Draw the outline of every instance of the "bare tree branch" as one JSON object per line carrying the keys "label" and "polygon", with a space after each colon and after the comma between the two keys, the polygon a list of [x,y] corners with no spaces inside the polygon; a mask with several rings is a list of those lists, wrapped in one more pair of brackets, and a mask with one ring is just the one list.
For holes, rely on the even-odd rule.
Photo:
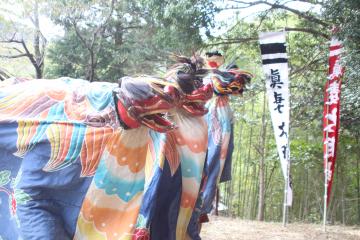
{"label": "bare tree branch", "polygon": [[[70,22],[74,28],[75,32],[77,36],[88,51],[90,56],[88,65],[90,69],[88,69],[87,77],[90,82],[94,81],[95,75],[95,70],[97,63],[96,57],[98,52],[100,51],[101,47],[101,42],[104,38],[103,36],[105,31],[105,27],[113,15],[115,0],[111,0],[111,2],[109,12],[104,21],[97,26],[97,27],[92,33],[91,39],[88,42],[82,34],[77,24],[77,22],[75,18],[70,18]],[[98,44],[100,47],[96,48],[95,43],[99,35],[101,36],[100,40],[100,44]]]}
{"label": "bare tree branch", "polygon": [[26,54],[20,54],[16,55],[0,55],[0,58],[14,59],[15,58],[28,57],[28,55]]}
{"label": "bare tree branch", "polygon": [[24,40],[23,39],[19,40],[14,39],[15,35],[15,33],[10,40],[4,40],[0,41],[2,43],[16,43],[21,44],[22,48],[24,49],[25,53],[16,48],[18,52],[19,51],[23,53],[16,55],[4,55],[1,57],[6,58],[15,58],[24,57],[28,57],[30,61],[37,71],[39,70],[39,68],[38,64],[34,58],[33,53],[32,55],[28,48]]}
{"label": "bare tree branch", "polygon": [[264,15],[261,16],[258,26],[257,26],[255,31],[258,32],[258,31],[261,26],[263,22],[266,18],[269,13],[270,13],[271,9],[269,9],[265,11]]}
{"label": "bare tree branch", "polygon": [[41,53],[39,65],[42,66],[43,66],[45,58],[46,49],[47,41],[46,39],[41,32],[40,30],[40,36],[42,40],[41,42],[42,42],[40,50],[40,55]]}
{"label": "bare tree branch", "polygon": [[[33,54],[29,49],[26,43],[23,36],[18,37],[17,25],[15,22],[11,21],[15,31],[9,39],[4,39],[4,36],[0,41],[0,43],[11,44],[4,48],[9,50],[9,54],[5,55],[0,55],[0,57],[5,58],[16,58],[27,57],[35,69],[36,73],[36,78],[42,78],[43,70],[47,40],[46,39],[40,30],[39,13],[39,4],[38,0],[32,2],[33,9],[32,7],[31,12],[32,13],[26,14],[31,21],[34,27],[33,42]],[[16,44],[16,46],[12,46]]]}
{"label": "bare tree branch", "polygon": [[236,6],[228,8],[221,9],[221,10],[238,9],[243,9],[257,5],[261,5],[262,4],[267,5],[271,7],[271,9],[282,9],[293,13],[299,16],[300,17],[312,22],[316,23],[324,27],[329,28],[330,24],[320,19],[316,18],[316,17],[300,11],[296,9],[294,9],[284,5],[285,4],[280,4],[276,2],[275,3],[271,3],[267,1],[259,0],[261,1],[256,1],[248,2],[237,0],[230,0],[238,4],[242,4],[245,6]]}
{"label": "bare tree branch", "polygon": [[323,59],[324,58],[319,58],[311,61],[307,64],[299,68],[292,71],[291,72],[289,75],[290,77],[300,73],[306,70],[307,70],[308,67],[312,65],[322,61]]}
{"label": "bare tree branch", "polygon": [[10,40],[1,40],[0,43],[20,43],[21,45],[22,41],[23,40],[8,39]]}
{"label": "bare tree branch", "polygon": [[23,54],[23,52],[19,49],[15,47],[7,47],[5,46],[4,48],[9,50],[13,50],[21,54]]}
{"label": "bare tree branch", "polygon": [[287,31],[295,31],[308,33],[312,34],[316,36],[320,36],[324,38],[329,40],[330,38],[331,37],[327,34],[323,32],[320,32],[310,28],[299,28],[285,27],[284,30]]}
{"label": "bare tree branch", "polygon": [[[205,46],[210,46],[227,45],[241,43],[254,41],[258,41],[258,37],[256,36],[252,36],[254,37],[242,38],[224,39],[220,39],[220,41],[218,42],[208,44]],[[285,27],[284,30],[289,32],[292,31],[303,32],[312,34],[316,36],[320,36],[328,40],[329,38],[330,40],[330,36],[322,32],[317,31],[309,28],[295,28]]]}
{"label": "bare tree branch", "polygon": [[39,67],[35,59],[34,58],[34,57],[30,52],[24,40],[21,40],[21,44],[25,51],[29,59],[37,71],[38,71]]}
{"label": "bare tree branch", "polygon": [[106,26],[106,25],[110,19],[113,13],[115,0],[112,0],[111,2],[109,14],[108,15],[105,19],[103,23],[99,25],[97,29],[94,31],[93,36],[91,43],[91,48],[94,45],[96,37],[97,37],[98,33],[103,32],[104,30],[104,26]]}
{"label": "bare tree branch", "polygon": [[249,42],[253,41],[257,41],[258,39],[258,37],[250,37],[248,38],[243,38],[231,39],[225,40],[218,42],[208,44],[205,46],[210,46],[227,45],[241,43]]}
{"label": "bare tree branch", "polygon": [[313,4],[320,5],[324,5],[323,1],[309,0],[294,0],[289,2],[303,2]]}
{"label": "bare tree branch", "polygon": [[74,28],[76,34],[80,40],[89,51],[91,51],[91,49],[86,41],[83,37],[81,33],[80,34],[80,29],[78,27],[75,19],[72,19],[71,22]]}

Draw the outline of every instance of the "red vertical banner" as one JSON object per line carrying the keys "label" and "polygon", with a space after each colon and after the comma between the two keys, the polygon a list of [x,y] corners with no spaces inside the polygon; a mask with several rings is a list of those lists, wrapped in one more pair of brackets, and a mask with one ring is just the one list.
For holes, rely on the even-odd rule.
{"label": "red vertical banner", "polygon": [[330,47],[329,66],[328,78],[326,83],[325,90],[324,103],[323,126],[323,139],[324,161],[325,185],[326,190],[327,190],[325,195],[327,203],[329,203],[333,179],[336,157],[337,150],[338,134],[340,121],[340,104],[341,82],[341,78],[344,72],[344,68],[340,64],[340,55],[342,51],[342,47],[341,42],[336,39],[337,38],[332,38]]}

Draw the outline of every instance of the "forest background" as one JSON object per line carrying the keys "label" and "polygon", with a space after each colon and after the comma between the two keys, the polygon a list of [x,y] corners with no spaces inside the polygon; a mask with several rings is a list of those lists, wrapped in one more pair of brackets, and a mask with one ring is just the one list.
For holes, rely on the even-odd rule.
{"label": "forest background", "polygon": [[243,69],[251,71],[256,76],[242,98],[234,97],[232,103],[235,115],[235,149],[233,155],[233,180],[222,185],[220,191],[220,202],[226,206],[222,213],[228,216],[269,221],[281,221],[282,213],[284,180],[282,175],[265,94],[265,80],[261,68],[261,58],[258,41],[258,32],[282,30],[287,31],[287,47],[289,58],[291,89],[291,120],[290,124],[291,158],[291,171],[294,194],[293,206],[289,210],[289,222],[321,222],[323,214],[323,199],[324,185],[322,129],[323,94],[327,76],[329,45],[332,27],[337,26],[340,30],[335,34],[343,41],[346,52],[342,61],[347,70],[343,79],[341,98],[341,124],[334,184],[328,214],[328,223],[360,224],[360,47],[360,0],[278,0],[240,1],[182,0],[176,1],[147,0],[2,0],[0,6],[0,78],[11,76],[25,76],[39,78],[55,78],[63,76],[87,79],[91,81],[115,81],[123,76],[145,74],[161,75],[170,63],[168,56],[170,52],[180,53],[185,55],[219,49],[226,57],[226,63],[235,63]]}

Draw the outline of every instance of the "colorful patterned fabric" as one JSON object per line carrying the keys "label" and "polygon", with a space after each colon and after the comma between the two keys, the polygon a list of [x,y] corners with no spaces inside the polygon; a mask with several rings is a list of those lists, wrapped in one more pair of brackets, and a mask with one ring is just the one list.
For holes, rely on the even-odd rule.
{"label": "colorful patterned fabric", "polygon": [[4,239],[71,239],[75,229],[77,216],[84,196],[107,144],[116,130],[118,125],[112,94],[116,84],[104,83],[91,83],[77,79],[62,78],[55,80],[40,80],[10,79],[1,83],[0,94],[0,175],[1,181],[0,204],[0,226],[7,226],[5,231],[0,231],[0,236]]}
{"label": "colorful patterned fabric", "polygon": [[206,120],[208,128],[208,132],[209,140],[207,148],[207,156],[203,171],[202,191],[200,193],[198,197],[198,203],[193,213],[192,220],[188,228],[188,233],[191,240],[200,239],[198,221],[201,215],[209,213],[212,209],[213,201],[215,198],[217,186],[220,180],[227,181],[231,179],[231,159],[233,148],[233,130],[232,111],[229,102],[229,96],[215,96],[208,104],[209,113],[206,116]]}
{"label": "colorful patterned fabric", "polygon": [[203,180],[201,184],[201,191],[198,197],[197,204],[194,210],[191,221],[188,228],[188,232],[190,239],[196,240],[201,239],[199,235],[200,224],[199,220],[203,215],[211,212],[217,189],[219,183],[231,180],[231,166],[232,154],[234,147],[233,114],[229,101],[229,94],[233,95],[242,94],[245,84],[250,81],[252,76],[250,73],[234,68],[223,72],[215,70],[215,74],[211,76],[215,94],[213,98],[208,102],[207,107],[210,110],[206,116],[206,120],[208,127],[208,133],[209,139],[207,151],[207,155],[203,173]]}
{"label": "colorful patterned fabric", "polygon": [[[0,232],[0,238],[6,239],[131,239],[136,221],[144,186],[144,169],[148,147],[148,129],[144,127],[126,130],[120,128],[120,122],[128,127],[135,121],[157,129],[168,129],[170,123],[162,118],[161,112],[165,112],[172,108],[174,100],[164,96],[158,97],[166,92],[163,83],[156,79],[124,79],[120,87],[113,83],[96,82],[92,83],[81,79],[62,78],[54,80],[31,80],[14,78],[1,82],[0,90],[0,226],[7,226],[5,230]],[[125,108],[119,112],[119,104]],[[115,89],[116,97],[112,96]]]}
{"label": "colorful patterned fabric", "polygon": [[77,227],[74,239],[131,239],[134,229],[139,209],[141,203],[145,180],[144,170],[147,152],[148,136],[148,128],[142,127],[138,129],[117,131],[112,137],[107,145],[103,155],[104,161],[101,161],[91,184],[83,202],[77,222]]}
{"label": "colorful patterned fabric", "polygon": [[[150,171],[144,195],[144,200],[141,207],[137,228],[147,230],[152,239],[159,239],[180,240],[189,238],[194,239],[198,234],[198,228],[197,221],[201,213],[205,211],[202,208],[204,199],[206,202],[206,206],[211,205],[216,187],[220,180],[226,181],[230,179],[231,167],[231,155],[233,147],[232,114],[228,101],[228,95],[219,95],[211,100],[207,105],[208,113],[206,118],[196,117],[177,111],[175,124],[180,128],[166,134],[152,134],[152,156],[154,164]],[[213,82],[221,80],[229,82],[228,92],[239,93],[239,88],[233,88],[235,81],[241,81],[242,88],[245,84],[244,79],[235,78],[235,74],[216,71],[203,82]],[[225,84],[222,84],[222,89],[226,88]],[[207,153],[207,163],[204,168]]]}
{"label": "colorful patterned fabric", "polygon": [[151,135],[152,139],[150,149],[151,153],[150,157],[154,163],[149,170],[149,173],[146,178],[148,180],[138,222],[137,228],[151,230],[151,239],[185,239],[186,235],[186,230],[196,201],[200,186],[203,166],[205,160],[207,144],[207,126],[203,118],[177,114],[175,117],[178,128],[174,131],[164,134],[152,132]]}
{"label": "colorful patterned fabric", "polygon": [[[5,231],[0,232],[0,237],[4,239],[149,239],[185,239],[188,224],[198,196],[207,146],[207,126],[203,117],[195,117],[207,112],[204,104],[212,95],[212,87],[202,82],[202,77],[197,71],[197,65],[184,59],[175,72],[177,82],[166,84],[160,79],[123,79],[120,86],[112,83],[92,83],[78,79],[63,78],[55,80],[42,80],[8,79],[0,85],[0,226],[8,226]],[[156,205],[150,220],[146,214],[139,214],[140,209],[149,200]],[[168,196],[158,184],[163,183],[175,193],[162,207],[162,203]],[[174,126],[168,118],[178,125],[177,129],[168,133],[151,132],[141,124],[158,131],[166,132]],[[164,233],[160,223],[166,223],[171,220]],[[177,112],[164,116],[176,105]],[[165,219],[157,213],[165,214],[161,207],[168,210]],[[172,183],[180,188],[167,183],[167,179],[173,179]],[[151,232],[148,231],[147,223],[151,224]],[[158,177],[158,183],[152,183]]]}
{"label": "colorful patterned fabric", "polygon": [[165,134],[151,132],[150,155],[151,161],[146,176],[146,185],[144,195],[144,200],[141,206],[137,227],[140,231],[144,229],[149,233],[151,239],[187,239],[187,228],[199,193],[203,167],[206,155],[207,143],[207,125],[202,115],[206,114],[205,102],[211,98],[213,90],[211,84],[198,78],[192,74],[196,71],[196,64],[187,62],[188,65],[175,67],[176,74],[172,74],[171,77],[166,76],[168,80],[178,83],[181,89],[183,89],[187,103],[180,102],[176,111],[170,116],[174,121],[178,128]]}
{"label": "colorful patterned fabric", "polygon": [[[187,150],[183,151],[175,152],[176,146],[174,141],[170,141],[167,146],[162,146],[160,141],[155,140],[155,145],[151,140],[157,136],[161,139],[163,134],[167,139],[182,139],[188,136],[182,136],[177,133],[179,129],[183,129],[183,121],[178,119],[175,112],[175,116],[171,118],[178,128],[170,133],[157,133],[151,130],[150,135],[148,129],[136,129],[123,132],[119,136],[119,140],[114,140],[113,146],[109,148],[110,155],[106,157],[108,160],[104,166],[100,163],[99,167],[90,186],[79,215],[75,239],[145,239],[149,237],[147,228],[141,226],[141,222],[144,222],[144,215],[139,215],[140,207],[148,200],[147,194],[156,191],[156,187],[151,185],[146,184],[146,179],[150,179],[149,175],[157,162],[161,165],[160,159],[156,157],[155,148],[161,148],[168,149],[173,158],[169,160],[175,164],[180,159],[179,154],[190,155],[189,164],[193,161],[197,162],[197,159],[191,159],[192,155],[188,154]],[[185,92],[182,86],[177,89],[181,92],[174,92],[172,87],[177,87],[178,81],[164,89],[165,93],[173,94],[173,99],[178,108],[193,114],[200,114],[203,109],[199,103],[208,99],[211,97],[212,89],[207,85],[190,88]],[[181,69],[185,73],[193,69],[184,63],[177,66],[174,71],[169,71],[169,76],[175,76]],[[190,208],[186,205],[184,210],[180,209],[180,217],[185,214],[189,215]],[[184,194],[180,197],[183,199],[191,194],[183,188]],[[184,182],[187,188],[192,188],[193,183]],[[184,226],[182,230],[185,235],[187,223],[177,225]],[[197,77],[196,72],[189,72],[191,77]],[[207,146],[202,138],[199,146]],[[180,146],[189,141],[182,140],[184,142],[179,142]],[[197,101],[195,106],[191,105],[193,100]],[[192,194],[193,199],[196,200],[197,194]],[[131,172],[126,165],[132,165]],[[152,205],[154,201],[158,204],[155,199],[150,199]],[[186,125],[188,129],[193,124]],[[204,154],[199,157],[205,159]],[[144,198],[144,184],[146,190]],[[197,170],[201,172],[202,166]],[[161,234],[160,228],[157,234]],[[178,99],[175,95],[180,95]],[[119,146],[119,142],[124,145]],[[121,185],[121,189],[116,187]],[[187,199],[184,200],[187,204]],[[104,190],[106,194],[102,193]],[[156,237],[153,239],[160,239]]]}

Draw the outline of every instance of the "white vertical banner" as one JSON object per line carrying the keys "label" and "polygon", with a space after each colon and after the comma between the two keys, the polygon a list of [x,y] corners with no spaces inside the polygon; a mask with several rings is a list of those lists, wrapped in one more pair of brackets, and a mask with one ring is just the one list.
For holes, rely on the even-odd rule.
{"label": "white vertical banner", "polygon": [[266,77],[266,88],[273,127],[276,140],[277,148],[285,181],[284,205],[288,206],[292,206],[292,191],[290,173],[290,155],[289,132],[290,105],[289,92],[288,60],[285,43],[286,39],[286,32],[267,32],[265,33],[260,33],[259,38],[262,58],[263,70]]}

